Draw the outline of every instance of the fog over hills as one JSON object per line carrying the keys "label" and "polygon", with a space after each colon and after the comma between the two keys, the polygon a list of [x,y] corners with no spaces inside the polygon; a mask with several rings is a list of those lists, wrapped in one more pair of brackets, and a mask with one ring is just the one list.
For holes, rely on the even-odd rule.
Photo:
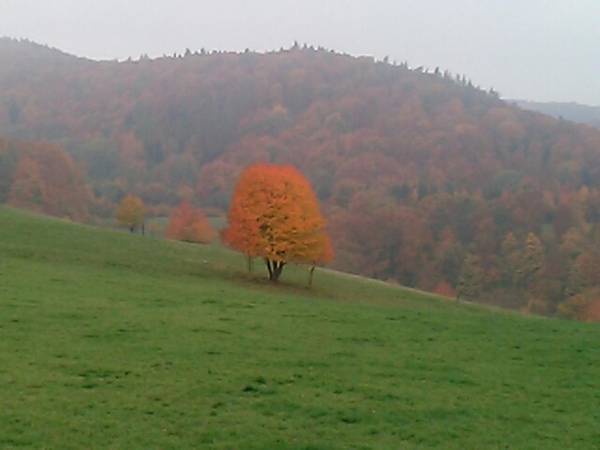
{"label": "fog over hills", "polygon": [[522,100],[509,100],[510,103],[515,103],[523,109],[540,112],[554,117],[590,125],[595,127],[600,128],[600,106],[596,106],[584,105],[573,102],[569,103],[553,102],[537,102]]}

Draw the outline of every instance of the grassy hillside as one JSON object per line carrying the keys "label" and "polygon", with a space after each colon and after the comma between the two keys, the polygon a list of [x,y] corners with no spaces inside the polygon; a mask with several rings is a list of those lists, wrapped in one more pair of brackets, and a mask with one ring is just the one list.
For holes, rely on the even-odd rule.
{"label": "grassy hillside", "polygon": [[0,448],[264,449],[591,448],[600,441],[600,327],[524,316],[453,303],[371,281],[318,272],[314,291],[303,288],[304,271],[291,271],[281,285],[275,287],[243,273],[244,260],[224,250],[149,239],[51,220],[0,208]]}

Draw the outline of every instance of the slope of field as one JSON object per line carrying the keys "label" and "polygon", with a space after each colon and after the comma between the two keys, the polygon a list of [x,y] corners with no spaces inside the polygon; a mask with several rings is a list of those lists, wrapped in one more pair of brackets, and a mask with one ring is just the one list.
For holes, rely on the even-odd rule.
{"label": "slope of field", "polygon": [[591,325],[493,312],[479,307],[457,304],[386,285],[319,271],[314,291],[303,288],[304,271],[291,270],[282,284],[275,287],[243,273],[243,259],[218,247],[203,247],[149,239],[47,219],[0,208],[0,448],[162,448],[258,449],[591,448],[600,441],[600,349],[600,328]]}

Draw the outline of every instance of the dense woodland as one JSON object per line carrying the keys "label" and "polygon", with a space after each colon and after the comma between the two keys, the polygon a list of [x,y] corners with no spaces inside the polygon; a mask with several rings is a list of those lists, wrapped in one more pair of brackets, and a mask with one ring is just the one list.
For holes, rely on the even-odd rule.
{"label": "dense woodland", "polygon": [[[123,62],[93,62],[28,42],[2,39],[0,43],[0,134],[12,142],[0,142],[0,200],[77,220],[113,216],[117,204],[130,192],[143,199],[151,215],[164,216],[184,200],[213,213],[227,210],[237,175],[251,163],[293,164],[309,178],[321,203],[335,248],[337,268],[446,294],[529,311],[587,318],[600,294],[600,130],[516,108],[500,100],[498,94],[474,87],[466,78],[436,69],[410,69],[407,64],[353,57],[301,45],[269,54],[195,51],[154,59],[145,57]],[[43,142],[26,144],[12,141]]]}

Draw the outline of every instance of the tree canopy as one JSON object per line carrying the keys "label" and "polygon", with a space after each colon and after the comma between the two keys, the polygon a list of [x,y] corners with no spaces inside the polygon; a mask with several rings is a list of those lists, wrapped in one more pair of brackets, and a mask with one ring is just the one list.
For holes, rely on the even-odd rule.
{"label": "tree canopy", "polygon": [[171,214],[166,232],[166,238],[193,243],[207,244],[213,241],[216,237],[216,233],[200,208],[194,208],[189,202],[185,201],[175,208]]}
{"label": "tree canopy", "polygon": [[314,264],[327,262],[334,256],[325,228],[325,221],[320,212],[318,202],[308,180],[294,167],[265,164],[249,166],[241,175],[235,189],[228,217],[229,225],[223,234],[224,240],[227,244],[251,257],[264,257],[271,281],[278,281],[285,265],[291,262],[297,263]]}
{"label": "tree canopy", "polygon": [[120,225],[128,228],[132,232],[139,228],[143,227],[146,213],[143,201],[135,195],[129,194],[122,200],[117,210],[116,215],[117,220]]}

